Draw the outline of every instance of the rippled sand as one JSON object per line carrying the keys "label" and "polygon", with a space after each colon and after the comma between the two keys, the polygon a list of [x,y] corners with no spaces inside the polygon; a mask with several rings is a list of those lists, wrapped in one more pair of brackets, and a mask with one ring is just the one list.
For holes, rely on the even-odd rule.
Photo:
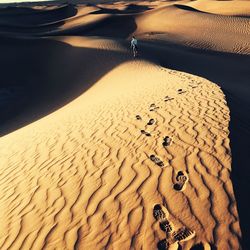
{"label": "rippled sand", "polygon": [[[40,6],[0,9],[1,61],[2,76],[1,95],[6,95],[1,104],[3,108],[0,144],[0,221],[0,249],[207,249],[229,250],[242,248],[240,221],[231,175],[233,160],[231,150],[229,129],[231,102],[241,96],[244,101],[249,93],[242,87],[240,91],[230,82],[232,73],[244,84],[249,60],[250,23],[247,16],[250,12],[245,1],[199,1],[125,2],[85,5]],[[139,55],[134,59],[129,48],[129,39],[133,34],[139,39]],[[221,87],[236,94],[229,105]]]}

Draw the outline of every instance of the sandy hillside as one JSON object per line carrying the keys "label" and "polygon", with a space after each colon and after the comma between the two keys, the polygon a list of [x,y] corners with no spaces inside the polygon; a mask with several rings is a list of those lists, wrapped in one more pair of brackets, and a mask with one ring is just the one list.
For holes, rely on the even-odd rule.
{"label": "sandy hillside", "polygon": [[[0,49],[1,55],[0,64],[2,79],[0,87],[1,104],[0,173],[0,249],[180,249],[233,250],[245,248],[249,218],[245,199],[249,185],[249,173],[243,163],[248,161],[249,115],[249,66],[250,40],[249,3],[245,1],[199,1],[128,2],[22,7],[0,8]],[[134,59],[129,48],[129,40],[133,34],[139,39],[139,55]]]}

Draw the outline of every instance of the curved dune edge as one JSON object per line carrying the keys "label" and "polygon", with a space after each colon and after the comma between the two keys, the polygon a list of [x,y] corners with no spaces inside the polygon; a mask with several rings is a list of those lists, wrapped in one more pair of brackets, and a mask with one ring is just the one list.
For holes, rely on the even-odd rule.
{"label": "curved dune edge", "polygon": [[[102,249],[106,248],[121,249],[156,249],[158,242],[166,237],[153,216],[153,207],[157,204],[163,205],[169,213],[169,219],[176,228],[186,227],[195,232],[195,237],[180,243],[183,249],[188,249],[197,244],[203,244],[207,248],[215,246],[219,249],[239,249],[240,228],[234,195],[230,178],[231,162],[228,133],[229,112],[224,95],[218,86],[203,78],[167,69],[143,60],[131,60],[116,67],[105,75],[92,87],[78,98],[59,110],[21,129],[1,138],[0,145],[1,178],[0,183],[0,217],[1,221],[0,236],[0,249]],[[173,188],[178,170],[188,175],[188,180],[183,190],[177,191]],[[103,40],[93,39],[94,46],[110,49]],[[164,164],[163,169],[150,159],[150,154],[158,157]],[[173,140],[169,146],[163,147],[162,143],[165,136],[169,136]],[[85,60],[105,60],[105,58],[94,57]],[[146,125],[150,119],[154,119],[153,125]],[[151,136],[146,136],[141,130],[147,131]],[[64,39],[69,43],[77,41]],[[137,114],[142,119],[135,119]],[[179,247],[175,244],[173,248]]]}

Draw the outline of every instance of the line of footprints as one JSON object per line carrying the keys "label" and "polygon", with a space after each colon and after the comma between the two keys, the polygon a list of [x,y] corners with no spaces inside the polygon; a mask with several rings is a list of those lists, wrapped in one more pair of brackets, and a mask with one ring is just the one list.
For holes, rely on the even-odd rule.
{"label": "line of footprints", "polygon": [[[189,240],[195,236],[195,232],[186,227],[179,228],[178,230],[175,230],[174,224],[169,220],[169,214],[167,210],[164,206],[158,204],[153,207],[153,216],[159,223],[160,228],[166,233],[166,238],[160,241],[157,246],[159,250],[163,250],[168,249],[172,246],[176,245],[180,242]],[[187,174],[182,171],[178,171],[175,180],[173,187],[176,191],[182,191],[185,189],[188,178]],[[158,157],[154,155],[150,155],[149,157],[151,161],[155,163],[158,167],[164,167],[164,162]],[[172,140],[169,136],[165,136],[162,143],[163,147],[167,147],[171,145]],[[149,106],[149,111],[155,111],[160,108],[153,103]],[[146,136],[150,137],[151,135],[150,133],[144,130],[141,130],[141,133]],[[155,119],[150,119],[147,123],[147,125],[151,125],[155,124]],[[170,101],[175,99],[171,97],[167,96],[164,99],[165,102]],[[182,89],[178,89],[178,94],[187,93]],[[142,120],[141,115],[136,115],[136,120]],[[188,86],[192,88],[198,87],[192,84]]]}
{"label": "line of footprints", "polygon": [[[188,178],[187,174],[182,171],[178,171],[177,176],[176,174],[175,182],[176,182],[173,186],[173,188],[177,191],[182,191],[185,189]],[[160,167],[164,167],[165,166],[163,161],[158,157],[152,154],[152,155],[149,156],[150,160]],[[162,143],[163,147],[167,147],[171,145],[172,141],[172,140],[169,136],[165,136]],[[149,110],[150,111],[154,111],[160,108],[158,105],[157,107],[154,103],[150,105]],[[141,129],[141,133],[149,138],[151,135],[148,131],[142,130]],[[148,126],[155,124],[155,120],[151,118],[147,123]],[[167,96],[164,99],[165,102],[169,101],[174,100],[174,98]],[[181,90],[183,89],[178,89],[178,94],[181,94],[187,92],[183,90]],[[140,115],[136,115],[136,119],[138,120],[142,120],[142,118]]]}
{"label": "line of footprints", "polygon": [[158,242],[157,246],[159,250],[163,250],[168,249],[172,246],[177,245],[177,248],[179,242],[187,241],[191,239],[195,236],[195,232],[186,227],[182,227],[177,230],[175,230],[175,226],[174,225],[169,219],[169,214],[166,208],[160,205],[161,204],[156,204],[153,209],[153,215],[155,219],[159,222],[160,227],[166,234],[166,238]]}

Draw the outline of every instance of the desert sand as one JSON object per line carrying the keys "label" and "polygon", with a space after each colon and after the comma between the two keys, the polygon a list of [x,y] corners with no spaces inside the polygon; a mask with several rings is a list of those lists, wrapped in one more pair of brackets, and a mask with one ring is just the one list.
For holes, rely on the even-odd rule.
{"label": "desert sand", "polygon": [[[250,89],[248,85],[250,77],[250,6],[249,1],[237,1],[187,0],[183,1],[91,2],[77,2],[73,4],[27,5],[0,9],[1,92],[0,159],[0,249],[187,249],[226,250],[247,249],[247,231],[249,227],[248,203],[249,177],[249,111]],[[138,39],[139,51],[138,57],[134,58],[130,48],[130,40],[133,34]]]}

